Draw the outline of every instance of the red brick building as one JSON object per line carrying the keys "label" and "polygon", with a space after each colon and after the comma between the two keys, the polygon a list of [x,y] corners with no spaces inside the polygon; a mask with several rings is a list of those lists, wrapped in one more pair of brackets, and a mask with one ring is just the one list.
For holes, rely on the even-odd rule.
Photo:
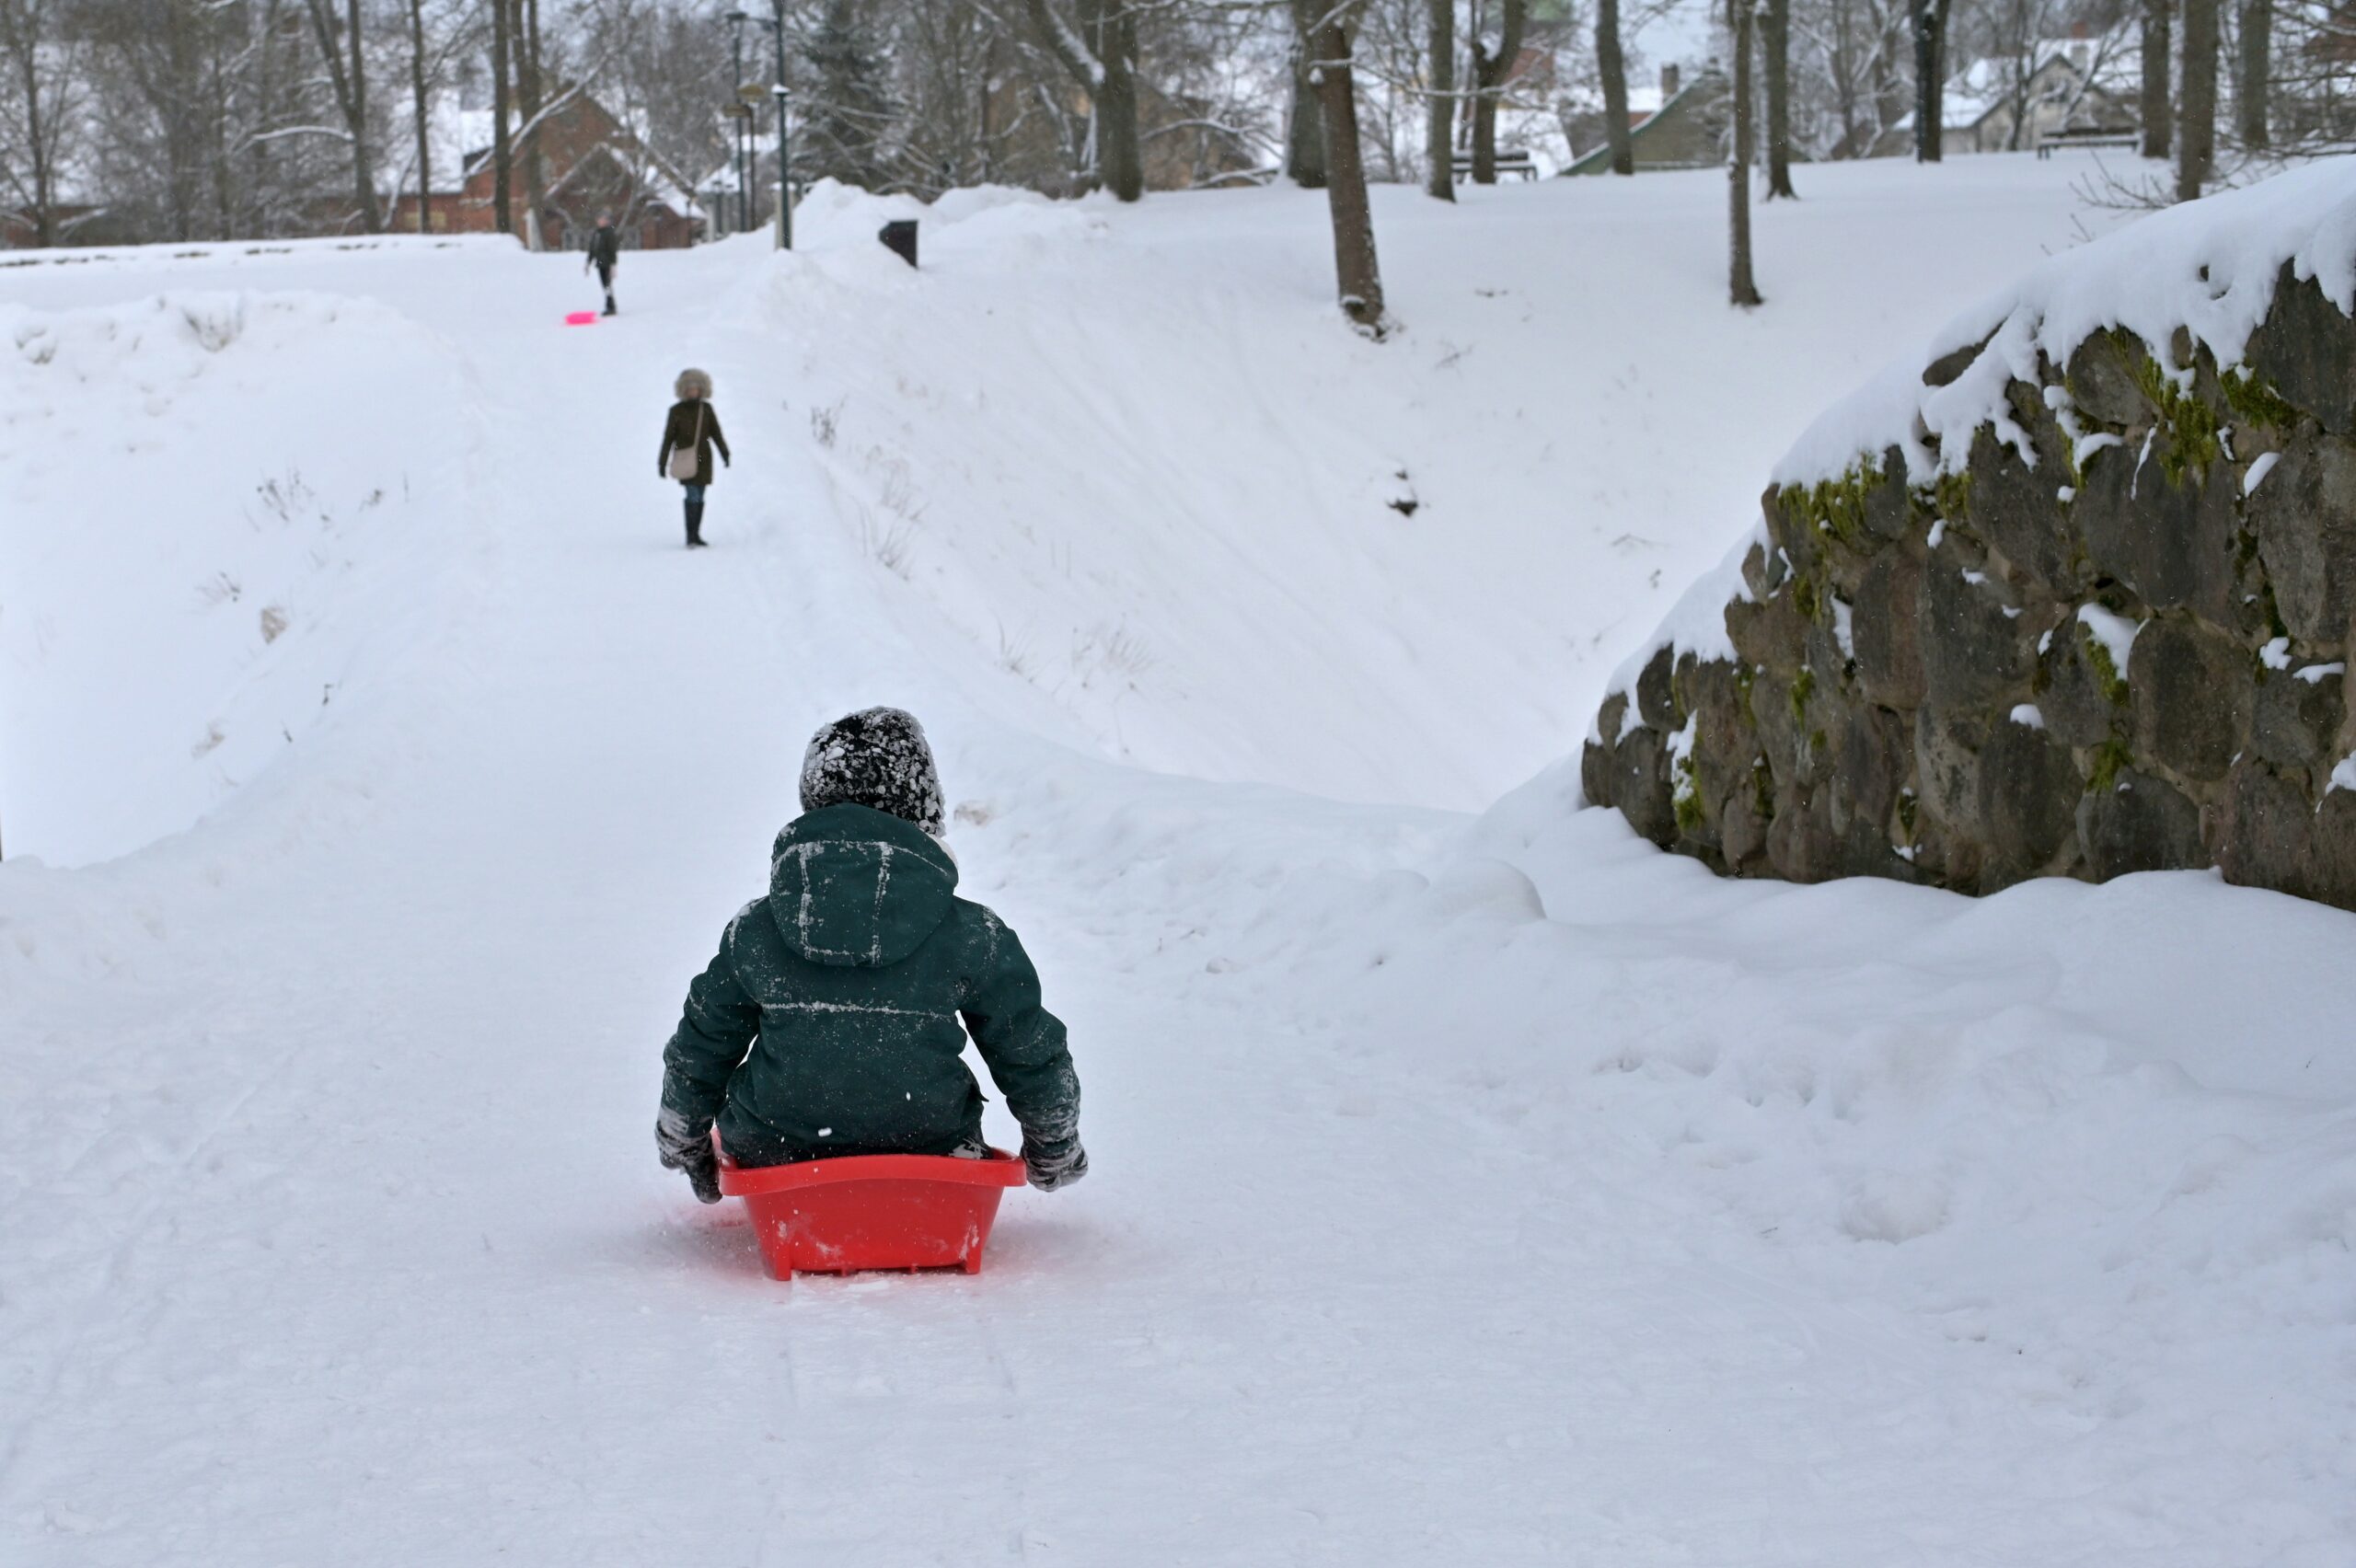
{"label": "red brick building", "polygon": [[[539,213],[545,248],[581,249],[600,214],[611,214],[627,248],[668,249],[692,244],[704,219],[687,184],[595,99],[583,91],[547,116],[534,133],[542,160],[546,196]],[[451,150],[437,156],[429,210],[431,228],[437,233],[496,233],[491,115],[487,110],[445,114],[437,139]],[[526,233],[526,143],[518,138],[512,149],[511,211],[516,234]],[[386,219],[387,229],[416,233],[418,197],[410,190],[397,198]],[[450,171],[463,168],[463,179],[451,179]]]}

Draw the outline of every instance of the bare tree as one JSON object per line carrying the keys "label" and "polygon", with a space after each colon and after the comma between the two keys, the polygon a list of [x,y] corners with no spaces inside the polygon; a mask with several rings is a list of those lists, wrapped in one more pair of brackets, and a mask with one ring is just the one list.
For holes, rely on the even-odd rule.
{"label": "bare tree", "polygon": [[1090,98],[1093,166],[1104,187],[1123,202],[1138,201],[1143,192],[1144,178],[1136,76],[1138,17],[1126,0],[1077,0],[1077,25],[1067,21],[1051,0],[1026,0],[1027,14],[1048,49]]}
{"label": "bare tree", "polygon": [[2179,127],[2177,133],[2177,198],[2180,201],[2198,200],[2213,169],[2216,124],[2218,51],[2218,0],[2184,0]]}
{"label": "bare tree", "polygon": [[2168,157],[2172,118],[2170,79],[2172,0],[2143,0],[2140,68],[2141,75],[2140,113],[2142,128],[2142,156],[2150,158]]}
{"label": "bare tree", "polygon": [[516,93],[522,121],[517,137],[522,144],[526,198],[525,234],[527,248],[537,252],[545,248],[544,214],[548,201],[546,167],[540,133],[544,110],[541,37],[537,0],[514,0],[515,14],[510,29],[515,49]]}
{"label": "bare tree", "polygon": [[1426,0],[1427,24],[1426,51],[1429,96],[1426,105],[1426,192],[1438,200],[1454,202],[1455,53],[1455,0]]}
{"label": "bare tree", "polygon": [[432,233],[432,177],[430,142],[430,111],[427,81],[426,46],[422,0],[410,0],[410,66],[416,152],[417,231],[422,235]]}
{"label": "bare tree", "polygon": [[2240,140],[2247,148],[2261,149],[2270,145],[2269,103],[2272,66],[2271,52],[2273,24],[2272,0],[2246,0],[2240,11],[2235,100],[2237,129]]}
{"label": "bare tree", "polygon": [[1326,156],[1327,190],[1334,248],[1338,298],[1344,312],[1357,328],[1380,337],[1384,326],[1384,302],[1361,154],[1350,40],[1365,0],[1306,0],[1306,4],[1323,6],[1302,30],[1310,49],[1310,75],[1322,108]]}
{"label": "bare tree", "polygon": [[497,233],[514,234],[513,209],[514,152],[510,126],[513,109],[511,61],[514,52],[510,0],[491,0],[493,101],[493,133],[494,221]]}
{"label": "bare tree", "polygon": [[1476,184],[1496,184],[1496,130],[1498,107],[1519,60],[1527,16],[1527,0],[1501,0],[1498,40],[1493,52],[1476,26],[1471,39],[1475,90],[1472,105],[1472,179]]}
{"label": "bare tree", "polygon": [[1911,0],[1910,12],[1915,55],[1915,150],[1918,162],[1942,161],[1946,38],[1951,0]]}
{"label": "bare tree", "polygon": [[348,129],[353,169],[353,199],[358,220],[364,231],[375,232],[381,227],[370,147],[364,45],[359,0],[347,0],[347,16],[343,29],[351,52],[347,63],[336,36],[338,26],[330,0],[306,0],[306,6],[336,101]]}
{"label": "bare tree", "polygon": [[1595,49],[1601,92],[1611,172],[1625,176],[1634,174],[1633,139],[1629,115],[1625,57],[1623,46],[1619,0],[1598,0],[1595,28]]}
{"label": "bare tree", "polygon": [[1729,285],[1731,304],[1741,308],[1762,304],[1753,278],[1750,193],[1750,173],[1753,158],[1754,132],[1751,79],[1754,37],[1754,0],[1727,0],[1727,20],[1733,41],[1731,112],[1733,119],[1728,172],[1729,207]]}
{"label": "bare tree", "polygon": [[1907,0],[1804,0],[1794,15],[1794,29],[1803,50],[1807,75],[1818,82],[1828,128],[1819,149],[1822,156],[1860,158],[1878,152],[1891,131],[1907,113],[1911,100],[1911,21]]}
{"label": "bare tree", "polygon": [[1763,0],[1759,11],[1763,53],[1767,118],[1767,200],[1795,197],[1789,169],[1791,132],[1789,51],[1791,0]]}
{"label": "bare tree", "polygon": [[1288,9],[1293,29],[1289,60],[1289,98],[1285,169],[1286,177],[1303,189],[1322,189],[1326,185],[1327,172],[1322,111],[1311,71],[1313,49],[1307,30],[1322,14],[1321,0],[1292,0]]}
{"label": "bare tree", "polygon": [[72,156],[78,137],[84,86],[77,45],[64,38],[58,7],[49,0],[0,0],[0,180],[4,180],[9,203],[41,248],[56,244],[59,236],[58,203],[61,172]]}

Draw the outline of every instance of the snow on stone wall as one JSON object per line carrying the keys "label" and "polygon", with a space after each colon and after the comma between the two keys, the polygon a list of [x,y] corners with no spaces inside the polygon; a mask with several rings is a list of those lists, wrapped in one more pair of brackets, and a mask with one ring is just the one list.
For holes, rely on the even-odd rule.
{"label": "snow on stone wall", "polygon": [[1865,873],[1987,893],[2029,877],[2217,866],[2232,880],[2356,907],[2356,729],[2350,721],[2346,662],[2356,637],[2356,158],[2339,158],[2164,213],[2048,262],[1941,334],[1926,367],[1892,370],[1825,413],[1776,468],[1757,526],[1614,680],[1582,756],[1588,801],[1619,807],[1640,834],[1730,873],[1810,881]]}

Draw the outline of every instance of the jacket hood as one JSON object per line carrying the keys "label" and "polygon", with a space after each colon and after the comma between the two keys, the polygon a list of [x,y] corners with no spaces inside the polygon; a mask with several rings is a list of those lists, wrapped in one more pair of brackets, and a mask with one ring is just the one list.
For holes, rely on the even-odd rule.
{"label": "jacket hood", "polygon": [[942,924],[953,909],[958,872],[944,847],[916,824],[863,805],[843,803],[807,813],[780,832],[773,849],[768,907],[787,946],[810,962],[835,967],[881,968],[904,961]]}

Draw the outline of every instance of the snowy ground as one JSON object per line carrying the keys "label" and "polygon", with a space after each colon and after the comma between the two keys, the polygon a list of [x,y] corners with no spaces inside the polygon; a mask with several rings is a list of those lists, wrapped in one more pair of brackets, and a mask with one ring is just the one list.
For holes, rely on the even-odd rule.
{"label": "snowy ground", "polygon": [[[865,1562],[2331,1565],[2356,1554],[2356,1059],[2346,1051],[2356,917],[2189,875],[2024,888],[1978,904],[1917,889],[1723,884],[1571,804],[1570,754],[1611,664],[1747,519],[1768,467],[1817,407],[2078,229],[2066,160],[1807,170],[1807,202],[1761,213],[1763,313],[1720,308],[1716,176],[1480,191],[1457,213],[1380,193],[1398,342],[1363,346],[1333,321],[1319,199],[1282,192],[936,213],[918,275],[871,246],[871,207],[814,208],[803,256],[775,261],[746,243],[626,262],[619,320],[560,328],[590,293],[566,262],[466,247],[118,259],[0,272],[0,823],[14,856],[0,870],[0,1561],[12,1564]],[[1022,929],[1073,1032],[1095,1175],[1067,1195],[1012,1194],[982,1276],[767,1282],[733,1206],[703,1211],[652,1159],[655,1060],[687,977],[761,874],[807,730],[849,704],[913,706],[942,744],[968,886]],[[713,491],[709,555],[687,557],[652,450],[673,372],[710,367],[739,462]]]}

